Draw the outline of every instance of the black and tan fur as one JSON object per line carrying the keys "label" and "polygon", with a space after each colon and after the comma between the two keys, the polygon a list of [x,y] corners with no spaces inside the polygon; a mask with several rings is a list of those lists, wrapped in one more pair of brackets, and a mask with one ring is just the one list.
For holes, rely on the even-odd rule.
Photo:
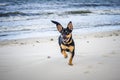
{"label": "black and tan fur", "polygon": [[61,24],[59,22],[53,21],[52,21],[55,25],[56,23],[57,29],[61,34],[58,39],[59,47],[60,45],[61,52],[66,59],[68,57],[66,53],[66,51],[71,53],[70,60],[69,58],[69,63],[67,64],[72,65],[73,65],[72,61],[75,53],[75,47],[74,40],[72,38],[72,34],[73,26],[71,21],[68,23],[67,28],[63,28]]}

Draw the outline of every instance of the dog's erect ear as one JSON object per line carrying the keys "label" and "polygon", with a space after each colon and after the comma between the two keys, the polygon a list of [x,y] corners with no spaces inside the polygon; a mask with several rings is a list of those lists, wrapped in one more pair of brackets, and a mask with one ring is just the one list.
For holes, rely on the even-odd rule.
{"label": "dog's erect ear", "polygon": [[73,26],[71,21],[70,21],[67,26],[68,29],[72,31],[73,30]]}
{"label": "dog's erect ear", "polygon": [[58,22],[51,20],[51,23],[52,21],[55,25],[56,24],[58,30],[61,34],[62,29],[63,29],[62,25]]}

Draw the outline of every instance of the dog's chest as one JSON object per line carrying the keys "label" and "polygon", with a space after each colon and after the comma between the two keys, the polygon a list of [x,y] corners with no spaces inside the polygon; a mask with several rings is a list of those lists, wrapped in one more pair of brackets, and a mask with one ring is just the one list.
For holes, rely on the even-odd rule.
{"label": "dog's chest", "polygon": [[61,48],[65,50],[68,49],[71,53],[73,51],[74,47],[72,46],[66,46],[62,44],[61,43]]}

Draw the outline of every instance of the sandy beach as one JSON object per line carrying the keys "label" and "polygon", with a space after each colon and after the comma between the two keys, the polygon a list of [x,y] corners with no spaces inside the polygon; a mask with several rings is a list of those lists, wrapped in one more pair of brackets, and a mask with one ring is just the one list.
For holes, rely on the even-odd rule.
{"label": "sandy beach", "polygon": [[57,39],[58,36],[54,36],[42,38],[34,38],[17,40],[3,41],[0,42],[0,80],[120,80],[120,75],[119,77],[120,71],[120,31],[118,30],[114,30],[116,31],[98,32],[87,34],[74,34],[73,36],[76,45],[75,56],[73,60],[73,66],[69,66],[68,63],[69,58],[65,59],[64,58],[60,52]]}

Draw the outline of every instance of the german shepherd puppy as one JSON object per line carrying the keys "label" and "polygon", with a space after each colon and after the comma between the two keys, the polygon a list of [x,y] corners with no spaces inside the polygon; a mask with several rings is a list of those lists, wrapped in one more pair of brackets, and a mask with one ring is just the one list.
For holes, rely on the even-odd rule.
{"label": "german shepherd puppy", "polygon": [[70,60],[69,58],[69,63],[67,64],[72,65],[73,65],[72,62],[75,52],[75,47],[74,40],[72,38],[72,34],[73,26],[71,21],[68,23],[67,28],[63,28],[61,24],[59,22],[53,21],[52,21],[55,25],[56,23],[57,29],[61,34],[58,39],[59,47],[60,45],[61,52],[66,59],[68,57],[66,53],[66,51],[71,53]]}

